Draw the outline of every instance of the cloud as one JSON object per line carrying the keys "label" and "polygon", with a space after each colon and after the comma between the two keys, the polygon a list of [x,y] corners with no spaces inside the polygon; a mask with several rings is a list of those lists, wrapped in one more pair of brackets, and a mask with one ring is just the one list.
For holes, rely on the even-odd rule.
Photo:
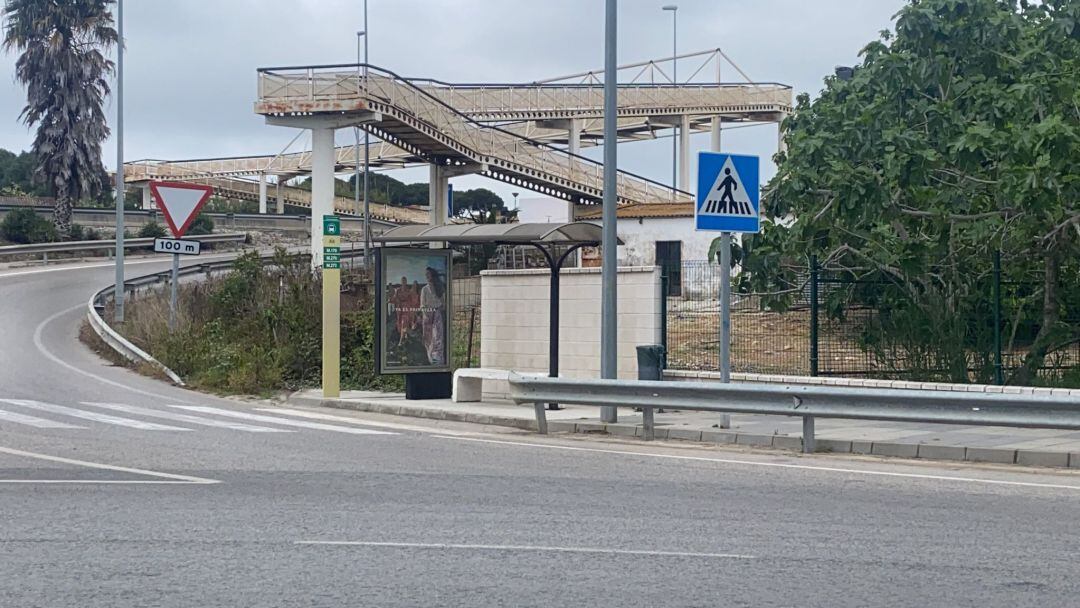
{"label": "cloud", "polygon": [[[125,4],[125,158],[188,158],[277,153],[297,134],[291,129],[267,126],[253,111],[257,67],[355,62],[357,30],[362,29],[361,0],[128,0]],[[369,0],[370,62],[408,76],[422,76],[462,82],[525,81],[600,68],[603,64],[603,4],[602,0]],[[681,0],[678,11],[680,52],[722,47],[754,80],[786,82],[800,91],[818,92],[822,79],[835,65],[855,63],[858,51],[886,27],[904,0],[757,0]],[[622,0],[619,17],[619,60],[623,63],[671,55],[671,14],[660,10],[662,1]],[[33,135],[17,119],[24,102],[24,89],[14,81],[14,54],[0,57],[0,148],[28,149]],[[660,181],[670,181],[670,140],[620,145],[620,166]],[[776,127],[766,126],[728,132],[725,148],[768,157],[776,150]],[[512,187],[475,176],[454,179],[456,187],[489,187],[508,199]],[[408,180],[426,180],[426,171],[410,170],[396,176]],[[111,141],[105,145],[106,165],[115,166],[115,149]],[[709,137],[698,135],[692,140],[695,148],[705,148]],[[351,142],[351,132],[341,131],[339,142]],[[725,81],[736,77],[732,70],[725,71]]]}

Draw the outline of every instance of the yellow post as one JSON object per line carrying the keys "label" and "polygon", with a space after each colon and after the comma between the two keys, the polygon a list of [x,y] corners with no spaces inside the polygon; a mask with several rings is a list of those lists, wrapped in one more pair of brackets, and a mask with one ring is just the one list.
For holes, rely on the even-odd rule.
{"label": "yellow post", "polygon": [[322,385],[324,398],[336,398],[340,396],[340,247],[341,243],[340,230],[340,221],[335,215],[323,215],[323,268],[322,283],[323,287],[322,332]]}

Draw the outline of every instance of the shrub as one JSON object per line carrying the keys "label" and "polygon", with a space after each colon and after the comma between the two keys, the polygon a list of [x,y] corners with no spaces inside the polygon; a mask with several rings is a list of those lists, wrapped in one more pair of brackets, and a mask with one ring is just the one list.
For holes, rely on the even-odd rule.
{"label": "shrub", "polygon": [[151,222],[142,226],[136,235],[140,238],[164,238],[167,234],[165,227],[155,222]]}
{"label": "shrub", "polygon": [[211,217],[207,215],[199,214],[192,223],[186,233],[186,235],[204,235],[211,234],[214,229],[214,223]]}
{"label": "shrub", "polygon": [[10,211],[0,223],[0,234],[5,240],[18,244],[28,244],[52,241],[56,236],[55,227],[47,220],[39,216],[33,209],[21,208]]}
{"label": "shrub", "polygon": [[79,224],[72,224],[70,235],[68,240],[73,241],[92,241],[101,240],[102,236],[100,232],[94,228],[83,226]]}

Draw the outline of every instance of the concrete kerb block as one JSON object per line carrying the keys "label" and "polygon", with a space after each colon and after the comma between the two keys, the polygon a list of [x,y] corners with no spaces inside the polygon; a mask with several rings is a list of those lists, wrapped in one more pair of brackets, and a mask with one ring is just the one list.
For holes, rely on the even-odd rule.
{"label": "concrete kerb block", "polygon": [[574,430],[578,433],[607,433],[606,425],[602,423],[597,423],[581,422],[576,424],[576,429]]}
{"label": "concrete kerb block", "polygon": [[1020,465],[1029,466],[1052,467],[1064,468],[1069,466],[1069,454],[1064,452],[1051,452],[1022,450],[1018,450],[1016,456],[1016,463]]}
{"label": "concrete kerb block", "polygon": [[576,424],[572,421],[566,421],[562,420],[552,421],[548,420],[548,427],[549,433],[574,433],[576,429]]}
{"label": "concrete kerb block", "polygon": [[738,435],[736,443],[739,445],[743,445],[753,447],[771,447],[773,444],[774,435],[763,435],[742,433]]}
{"label": "concrete kerb block", "polygon": [[966,448],[957,446],[933,445],[929,444],[919,444],[917,457],[921,459],[943,460],[964,461],[966,458]]}
{"label": "concrete kerb block", "polygon": [[966,452],[966,460],[974,462],[984,462],[1004,464],[1015,464],[1016,460],[1016,450],[1012,450],[996,448],[968,448]]}
{"label": "concrete kerb block", "polygon": [[843,440],[827,439],[817,438],[815,441],[816,452],[846,453],[851,453],[852,449],[852,442]]}
{"label": "concrete kerb block", "polygon": [[674,439],[700,442],[702,439],[702,430],[698,429],[673,427],[668,429],[668,439]]}
{"label": "concrete kerb block", "polygon": [[868,455],[872,453],[873,443],[869,441],[850,441],[850,453]]}
{"label": "concrete kerb block", "polygon": [[642,435],[641,428],[637,424],[617,423],[606,425],[606,431],[610,434],[616,436],[633,437]]}
{"label": "concrete kerb block", "polygon": [[779,449],[801,451],[803,448],[803,442],[802,437],[794,436],[789,436],[777,435],[772,437],[772,447]]}
{"label": "concrete kerb block", "polygon": [[918,444],[909,444],[889,442],[873,442],[871,449],[872,455],[908,458],[914,458],[918,455]]}
{"label": "concrete kerb block", "polygon": [[727,444],[733,444],[737,443],[738,433],[730,431],[720,431],[706,430],[701,432],[701,441],[706,443]]}

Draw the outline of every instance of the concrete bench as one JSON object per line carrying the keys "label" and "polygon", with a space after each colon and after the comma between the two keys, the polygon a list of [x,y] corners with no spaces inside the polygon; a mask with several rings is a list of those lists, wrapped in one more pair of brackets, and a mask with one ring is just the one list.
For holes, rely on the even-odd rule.
{"label": "concrete bench", "polygon": [[[508,381],[511,372],[506,370],[487,368],[462,368],[455,370],[453,375],[452,396],[452,402],[478,402],[482,400],[483,380]],[[523,376],[546,377],[548,374],[530,373],[518,373]]]}

